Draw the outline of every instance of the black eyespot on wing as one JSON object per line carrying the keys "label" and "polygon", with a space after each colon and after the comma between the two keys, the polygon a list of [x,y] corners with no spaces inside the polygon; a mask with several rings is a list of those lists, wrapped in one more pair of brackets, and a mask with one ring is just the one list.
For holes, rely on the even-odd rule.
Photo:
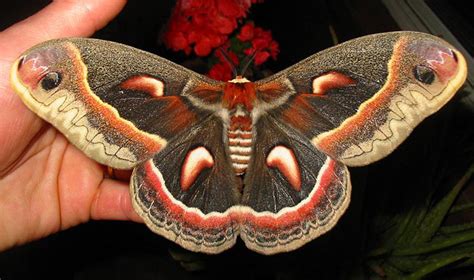
{"label": "black eyespot on wing", "polygon": [[41,82],[41,86],[44,90],[48,91],[58,87],[62,80],[62,75],[61,77],[60,73],[54,72],[50,72],[44,76]]}
{"label": "black eyespot on wing", "polygon": [[417,65],[414,69],[414,75],[417,80],[425,84],[429,84],[428,85],[433,83],[435,79],[435,74],[433,70],[433,69],[423,65]]}

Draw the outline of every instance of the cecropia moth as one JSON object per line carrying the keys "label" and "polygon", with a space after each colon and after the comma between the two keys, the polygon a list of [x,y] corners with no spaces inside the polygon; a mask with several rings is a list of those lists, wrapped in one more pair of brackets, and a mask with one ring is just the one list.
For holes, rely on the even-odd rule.
{"label": "cecropia moth", "polygon": [[76,146],[94,160],[116,169],[133,169],[130,186],[134,207],[150,229],[189,250],[215,254],[232,247],[240,235],[248,248],[263,254],[272,254],[296,249],[332,229],[349,205],[351,188],[348,166],[367,165],[388,155],[406,138],[417,124],[443,106],[463,84],[467,74],[466,63],[459,51],[437,37],[416,32],[396,32],[372,35],[352,40],[320,52],[272,76],[256,82],[239,77],[227,82],[215,81],[152,54],[121,44],[93,39],[62,39],[45,42],[28,50],[14,63],[11,74],[11,83],[20,97],[30,109],[57,128]]}

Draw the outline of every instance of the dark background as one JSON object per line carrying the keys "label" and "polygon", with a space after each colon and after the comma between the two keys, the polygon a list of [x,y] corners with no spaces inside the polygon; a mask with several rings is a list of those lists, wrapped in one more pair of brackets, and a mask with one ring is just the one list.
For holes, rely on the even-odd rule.
{"label": "dark background", "polygon": [[[364,254],[370,242],[367,229],[371,216],[374,212],[389,211],[379,198],[390,196],[394,204],[403,204],[407,197],[423,197],[425,186],[439,179],[434,175],[445,162],[454,181],[472,159],[469,155],[462,155],[458,149],[460,139],[468,135],[472,141],[472,126],[464,119],[472,117],[470,111],[458,102],[454,101],[418,127],[405,143],[387,158],[369,167],[351,169],[353,191],[351,205],[336,227],[328,233],[294,252],[268,257],[251,252],[239,241],[236,247],[217,256],[208,256],[187,253],[161,237],[150,232],[144,225],[126,222],[94,221],[76,227],[35,242],[0,253],[0,280],[25,279],[241,279],[336,279],[346,279],[351,275],[365,275]],[[318,51],[334,45],[329,30],[329,24],[333,27],[340,42],[366,34],[398,30],[396,24],[380,2],[375,0],[363,1],[274,1],[268,0],[263,3],[253,5],[249,17],[258,25],[271,30],[274,38],[279,42],[281,51],[276,62],[267,65],[273,71],[281,70]],[[131,1],[117,18],[94,36],[127,44],[152,52],[180,63],[186,57],[166,50],[160,43],[159,37],[174,5],[174,1]],[[32,14],[49,2],[43,0],[29,1],[23,0],[9,3],[0,8],[0,30]]]}

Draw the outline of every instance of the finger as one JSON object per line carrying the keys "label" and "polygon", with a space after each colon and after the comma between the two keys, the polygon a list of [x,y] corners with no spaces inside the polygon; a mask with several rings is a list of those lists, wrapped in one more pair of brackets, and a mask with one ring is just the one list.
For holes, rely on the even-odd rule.
{"label": "finger", "polygon": [[129,220],[137,222],[142,222],[142,220],[136,213],[133,208],[129,191],[129,185],[109,179],[104,179],[98,190],[93,202],[91,205],[91,218],[98,220]]}
{"label": "finger", "polygon": [[43,9],[32,16],[12,26],[4,31],[0,35],[0,48],[2,52],[3,59],[7,58],[15,58],[23,51],[33,45],[46,40],[61,37],[84,36],[89,36],[99,29],[106,25],[112,18],[118,14],[125,4],[126,0],[116,0],[112,1],[106,0],[81,0],[71,1],[64,0],[62,1],[54,1]]}

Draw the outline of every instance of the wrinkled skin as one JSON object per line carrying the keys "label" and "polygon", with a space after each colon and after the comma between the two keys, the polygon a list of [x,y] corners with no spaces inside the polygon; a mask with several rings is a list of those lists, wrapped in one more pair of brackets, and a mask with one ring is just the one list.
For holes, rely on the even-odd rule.
{"label": "wrinkled skin", "polygon": [[0,179],[0,252],[15,245],[28,242],[94,219],[128,220],[141,221],[132,208],[127,184],[104,178],[104,169],[75,148],[55,129],[28,110],[11,88],[9,81],[9,73],[12,62],[26,49],[45,40],[62,37],[89,36],[109,22],[123,7],[125,0],[110,1],[106,0],[61,0],[52,3],[36,14],[0,32]]}

